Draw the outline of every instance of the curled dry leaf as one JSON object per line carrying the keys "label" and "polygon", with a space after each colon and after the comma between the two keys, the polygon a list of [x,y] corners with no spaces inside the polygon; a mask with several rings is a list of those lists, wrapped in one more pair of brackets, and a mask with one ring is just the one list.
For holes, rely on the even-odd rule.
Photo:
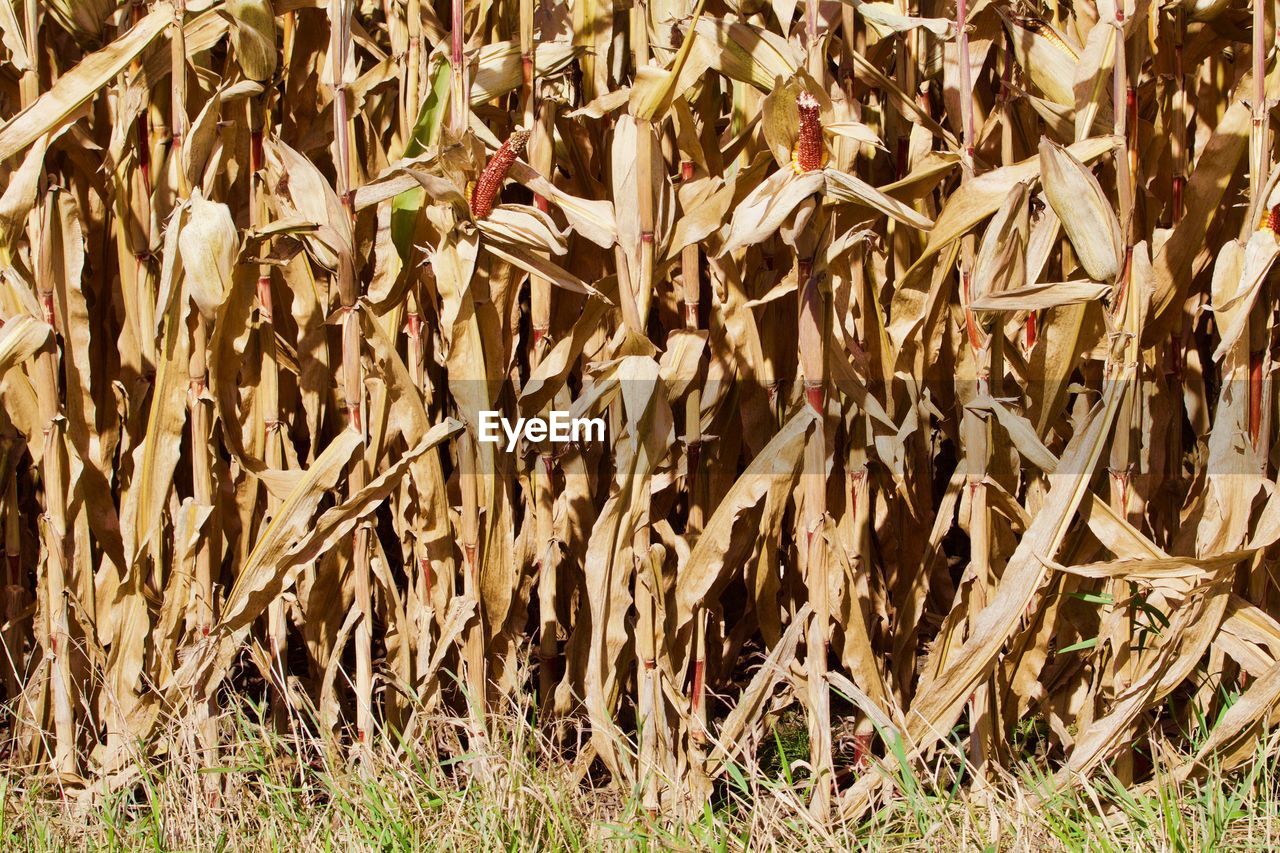
{"label": "curled dry leaf", "polygon": [[971,289],[972,307],[989,295],[1000,295],[1006,290],[1020,288],[1028,279],[1026,267],[1029,232],[1029,187],[1020,182],[1014,186],[986,229],[974,263]]}
{"label": "curled dry leaf", "polygon": [[62,26],[79,38],[88,40],[98,37],[114,13],[123,5],[122,0],[50,0],[47,7],[51,16]]}
{"label": "curled dry leaf", "polygon": [[[1040,176],[1041,158],[1036,156],[1011,165],[1007,165],[983,174],[960,186],[948,199],[937,218],[924,254],[916,263],[922,263],[996,211],[1017,183],[1036,179]],[[1064,150],[1080,163],[1089,163],[1104,154],[1115,150],[1115,139],[1108,137],[1096,137],[1074,144]]]}
{"label": "curled dry leaf", "polygon": [[48,325],[29,316],[18,316],[7,321],[0,329],[0,377],[15,366],[31,359],[35,354],[48,346],[53,338],[52,329]]}
{"label": "curled dry leaf", "polygon": [[567,250],[566,233],[561,231],[547,214],[535,208],[523,205],[504,204],[495,208],[484,218],[477,221],[477,227],[486,238],[509,246],[513,245],[563,256]]}
{"label": "curled dry leaf", "polygon": [[233,21],[230,34],[238,63],[248,79],[259,82],[268,80],[275,74],[278,58],[276,43],[275,13],[270,0],[227,0],[226,9]]}
{"label": "curled dry leaf", "polygon": [[[170,3],[160,2],[121,38],[83,59],[58,79],[56,83],[35,102],[10,119],[0,130],[0,161],[6,160],[29,146],[42,136],[59,128],[74,117],[78,110],[95,96],[103,86],[132,62],[171,24],[173,13]],[[65,8],[69,11],[80,4],[80,0],[66,0]]]}
{"label": "curled dry leaf", "polygon": [[1063,282],[1041,283],[985,294],[973,300],[971,307],[977,311],[1036,311],[1061,306],[1100,300],[1112,291],[1112,285],[1085,280]]}
{"label": "curled dry leaf", "polygon": [[894,4],[887,2],[861,2],[861,0],[841,0],[854,6],[858,13],[883,35],[896,32],[901,34],[921,27],[939,38],[949,38],[954,30],[953,22],[944,18],[929,18],[903,15]]}
{"label": "curled dry leaf", "polygon": [[775,172],[742,200],[734,211],[722,252],[727,253],[759,242],[775,233],[800,204],[824,187],[824,174],[821,170],[799,174],[787,169]]}

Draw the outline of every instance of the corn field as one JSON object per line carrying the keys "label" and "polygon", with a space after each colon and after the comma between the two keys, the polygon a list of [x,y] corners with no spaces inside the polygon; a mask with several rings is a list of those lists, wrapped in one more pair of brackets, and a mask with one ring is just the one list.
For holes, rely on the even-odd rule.
{"label": "corn field", "polygon": [[[537,725],[587,771],[637,793],[652,813],[698,814],[724,779],[760,752],[780,714],[799,708],[807,722],[808,807],[817,819],[864,814],[892,794],[892,772],[951,755],[957,784],[977,789],[1034,753],[1065,789],[1105,767],[1133,786],[1151,782],[1154,751],[1181,748],[1178,781],[1243,762],[1280,718],[1280,401],[1274,393],[1280,297],[1280,177],[1270,115],[1280,93],[1273,6],[1257,1],[813,0],[0,0],[0,446],[3,541],[3,738],[8,762],[75,789],[132,785],[140,763],[177,754],[216,768],[229,707],[260,700],[264,720],[355,757],[455,718],[462,735],[441,744],[482,779],[493,714],[515,696],[534,697]],[[563,412],[606,421],[603,441],[490,443],[477,427],[493,411],[512,421]]]}

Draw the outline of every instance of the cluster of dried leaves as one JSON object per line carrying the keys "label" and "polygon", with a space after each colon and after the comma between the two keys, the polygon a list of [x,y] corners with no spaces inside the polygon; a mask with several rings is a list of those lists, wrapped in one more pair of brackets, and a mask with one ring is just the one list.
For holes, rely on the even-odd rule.
{"label": "cluster of dried leaves", "polygon": [[[0,3],[3,195],[0,199],[5,691],[15,754],[70,781],[124,780],[146,755],[183,750],[216,764],[222,705],[260,684],[277,722],[357,750],[386,731],[413,736],[426,713],[454,712],[483,756],[487,709],[513,691],[536,691],[542,722],[658,810],[697,809],[791,703],[807,713],[814,813],[859,813],[881,796],[887,767],[958,748],[974,781],[1018,758],[1029,731],[1066,786],[1107,760],[1125,781],[1142,782],[1150,733],[1201,747],[1180,777],[1248,756],[1280,699],[1280,591],[1271,570],[1280,521],[1273,455],[1277,229],[1270,110],[1278,86],[1270,5],[964,1],[653,0],[623,7],[599,0],[6,0]],[[502,450],[477,438],[480,411],[531,417],[556,409],[609,419],[606,443]],[[516,662],[532,648],[537,676],[525,681]]]}

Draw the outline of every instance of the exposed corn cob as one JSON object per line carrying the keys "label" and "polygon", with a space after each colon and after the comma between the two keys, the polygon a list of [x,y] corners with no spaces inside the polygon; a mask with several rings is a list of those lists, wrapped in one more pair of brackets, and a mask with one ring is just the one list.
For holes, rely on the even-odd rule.
{"label": "exposed corn cob", "polygon": [[473,217],[477,219],[487,218],[492,211],[509,168],[523,150],[528,141],[530,134],[525,130],[515,130],[489,160],[476,183],[472,192],[470,207]]}
{"label": "exposed corn cob", "polygon": [[1258,221],[1257,230],[1260,231],[1269,229],[1280,237],[1280,205],[1275,205],[1263,211]]}
{"label": "exposed corn cob", "polygon": [[1059,35],[1047,22],[1035,17],[1023,17],[1014,19],[1016,23],[1043,39],[1051,45],[1075,60],[1079,59],[1079,53]]}
{"label": "exposed corn cob", "polygon": [[800,117],[800,125],[798,137],[792,151],[792,167],[796,173],[810,172],[822,168],[827,158],[822,136],[822,128],[818,100],[808,92],[801,92],[797,97],[797,105]]}

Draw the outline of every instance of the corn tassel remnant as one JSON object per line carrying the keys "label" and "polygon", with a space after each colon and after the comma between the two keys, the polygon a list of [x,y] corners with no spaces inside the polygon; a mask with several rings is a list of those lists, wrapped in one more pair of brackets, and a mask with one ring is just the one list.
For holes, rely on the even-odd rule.
{"label": "corn tassel remnant", "polygon": [[510,135],[489,160],[476,183],[472,192],[470,205],[472,216],[476,219],[486,219],[491,213],[509,168],[527,144],[530,134],[524,130],[517,130]]}

